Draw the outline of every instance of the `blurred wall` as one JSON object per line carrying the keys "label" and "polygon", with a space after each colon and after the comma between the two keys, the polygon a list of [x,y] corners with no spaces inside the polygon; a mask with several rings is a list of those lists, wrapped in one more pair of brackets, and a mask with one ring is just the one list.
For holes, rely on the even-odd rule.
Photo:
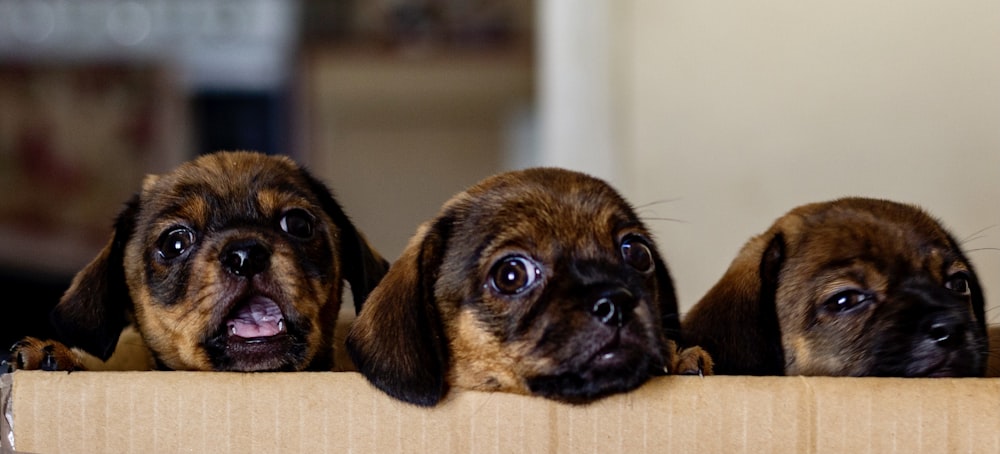
{"label": "blurred wall", "polygon": [[[741,245],[794,205],[849,195],[881,197],[919,204],[944,221],[970,252],[992,307],[1000,303],[1000,190],[1000,3],[986,1],[950,2],[927,1],[833,2],[774,0],[767,2],[619,0],[594,30],[613,55],[611,76],[593,92],[607,91],[613,149],[607,156],[581,164],[569,156],[552,162],[578,168],[611,157],[622,170],[607,174],[629,197],[653,227],[673,272],[684,312],[720,277]],[[547,35],[554,14],[574,7],[606,12],[609,2],[546,0],[541,10],[541,42],[557,39]],[[588,57],[592,63],[606,58],[598,45]],[[583,24],[568,33],[588,33]]]}
{"label": "blurred wall", "polygon": [[419,224],[433,217],[445,201],[468,186],[507,167],[512,138],[508,124],[531,101],[532,92],[531,56],[520,51],[464,54],[445,53],[408,59],[397,54],[322,49],[310,52],[303,87],[307,108],[305,117],[308,166],[329,184],[350,217],[382,254],[392,261],[399,255]]}

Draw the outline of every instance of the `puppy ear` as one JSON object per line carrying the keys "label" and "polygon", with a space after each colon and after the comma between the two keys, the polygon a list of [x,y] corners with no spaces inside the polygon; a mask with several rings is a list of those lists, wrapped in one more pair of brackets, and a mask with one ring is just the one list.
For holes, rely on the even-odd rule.
{"label": "puppy ear", "polygon": [[372,293],[346,338],[346,347],[356,367],[375,387],[400,400],[423,406],[433,406],[443,398],[447,391],[446,375],[449,367],[449,353],[441,318],[434,295],[435,284],[442,263],[446,240],[450,234],[450,221],[438,220],[435,224],[422,226],[380,284]]}
{"label": "puppy ear", "polygon": [[657,250],[653,250],[653,257],[655,264],[655,273],[657,285],[662,331],[669,340],[680,341],[681,333],[681,328],[680,319],[675,287],[665,261]]}
{"label": "puppy ear", "polygon": [[756,237],[745,246],[722,278],[692,309],[684,319],[683,327],[687,345],[697,345],[708,351],[714,362],[714,372],[718,374],[741,375],[784,375],[784,355],[781,340],[781,332],[775,307],[775,299],[779,274],[785,258],[785,237],[779,232]]}
{"label": "puppy ear", "polygon": [[124,255],[125,247],[135,228],[135,217],[138,210],[139,198],[137,194],[127,204],[116,220],[114,231],[109,242],[87,266],[75,275],[69,288],[50,314],[50,320],[60,341],[69,346],[79,348],[103,360],[107,360],[115,350],[121,332],[128,324],[133,305],[127,286],[124,268]]}
{"label": "puppy ear", "polygon": [[[970,276],[969,282],[970,290],[972,297],[972,309],[977,321],[977,325],[989,343],[988,326],[986,322],[985,307],[985,299],[984,292],[977,275],[970,260],[963,255],[963,262],[969,267],[968,271]],[[961,250],[954,238],[949,238],[956,250]]]}
{"label": "puppy ear", "polygon": [[339,260],[342,265],[344,278],[350,285],[355,307],[355,312],[359,313],[369,294],[384,276],[389,267],[389,262],[385,259],[373,248],[356,228],[336,200],[327,186],[314,177],[307,170],[302,170],[302,175],[309,185],[312,192],[317,195],[324,211],[338,227],[340,231]]}
{"label": "puppy ear", "polygon": [[983,330],[983,334],[987,332],[987,326],[985,312],[985,299],[983,290],[975,273],[971,268],[970,264],[970,276],[972,276],[970,282],[972,294],[972,302],[973,312],[977,319],[977,325]]}

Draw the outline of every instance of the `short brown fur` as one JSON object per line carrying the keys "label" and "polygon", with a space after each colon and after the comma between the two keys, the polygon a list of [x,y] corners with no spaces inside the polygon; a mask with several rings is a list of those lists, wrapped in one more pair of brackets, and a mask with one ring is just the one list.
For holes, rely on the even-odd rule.
{"label": "short brown fur", "polygon": [[876,199],[848,198],[798,207],[776,221],[768,231],[749,240],[719,282],[693,307],[684,320],[687,341],[704,347],[715,360],[716,374],[783,375],[980,376],[984,372],[986,347],[983,293],[970,263],[955,240],[936,220],[914,206]]}
{"label": "short brown fur", "polygon": [[[504,173],[487,179],[448,201],[434,219],[422,225],[371,297],[350,331],[346,344],[356,365],[377,387],[402,400],[422,405],[435,405],[451,387],[541,395],[558,400],[584,402],[638,386],[653,374],[682,367],[708,373],[711,361],[699,350],[687,350],[680,356],[673,341],[679,333],[674,292],[668,271],[645,227],[622,198],[605,182],[576,172],[546,168]],[[516,291],[503,291],[496,285],[497,270],[511,260],[524,266],[524,276],[537,269],[537,279]],[[622,317],[617,323],[597,322],[590,308],[607,292],[632,295],[610,311]],[[648,248],[652,270],[630,269],[621,251],[626,242],[629,248]],[[602,348],[607,349],[608,365],[595,359]]]}
{"label": "short brown fur", "polygon": [[345,282],[350,283],[357,310],[388,268],[388,263],[365,241],[323,184],[287,157],[247,152],[216,152],[184,164],[168,174],[146,177],[142,189],[119,216],[111,240],[95,259],[74,278],[73,283],[53,312],[53,322],[61,334],[54,342],[28,338],[15,346],[14,357],[27,367],[56,362],[52,369],[79,369],[79,362],[66,358],[46,358],[45,347],[55,345],[56,351],[64,351],[58,341],[105,360],[112,354],[123,327],[134,324],[160,369],[260,371],[273,370],[330,370],[333,366],[333,335]]}

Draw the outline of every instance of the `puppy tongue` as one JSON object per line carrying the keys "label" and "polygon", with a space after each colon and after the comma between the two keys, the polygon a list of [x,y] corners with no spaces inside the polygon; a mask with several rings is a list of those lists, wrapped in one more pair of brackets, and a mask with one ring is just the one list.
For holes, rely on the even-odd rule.
{"label": "puppy tongue", "polygon": [[227,329],[229,334],[245,338],[253,338],[274,336],[285,330],[283,315],[277,304],[271,299],[260,296],[255,296],[238,308],[231,318],[227,320]]}

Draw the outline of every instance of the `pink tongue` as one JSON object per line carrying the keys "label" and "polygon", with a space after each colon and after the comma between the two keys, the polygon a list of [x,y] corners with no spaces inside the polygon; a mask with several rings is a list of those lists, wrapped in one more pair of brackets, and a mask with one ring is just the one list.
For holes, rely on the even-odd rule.
{"label": "pink tongue", "polygon": [[284,331],[284,325],[283,314],[275,302],[265,297],[257,296],[241,306],[231,319],[227,320],[227,327],[229,334],[245,338],[253,338],[274,336]]}

